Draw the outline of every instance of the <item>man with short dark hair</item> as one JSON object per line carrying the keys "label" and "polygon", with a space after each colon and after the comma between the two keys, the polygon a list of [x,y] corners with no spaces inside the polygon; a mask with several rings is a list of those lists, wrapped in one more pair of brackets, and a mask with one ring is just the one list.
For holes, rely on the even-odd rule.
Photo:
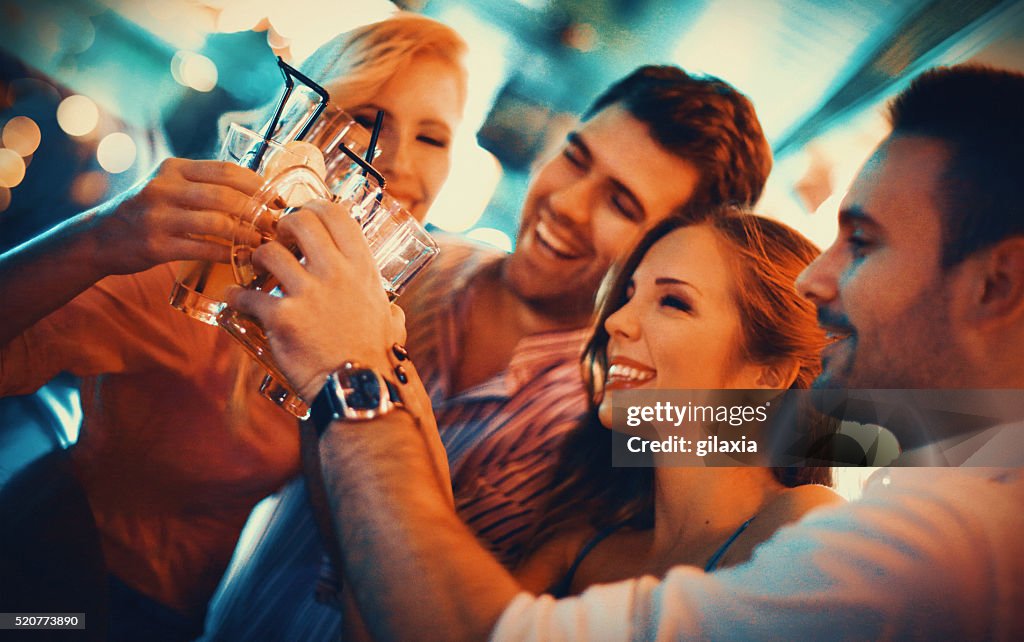
{"label": "man with short dark hair", "polygon": [[[332,500],[348,578],[364,618],[376,636],[398,639],[495,640],[608,639],[825,639],[1024,639],[1024,453],[1022,417],[968,434],[974,447],[966,463],[1004,468],[891,470],[876,475],[859,502],[816,511],[762,545],[749,563],[713,574],[678,566],[661,579],[648,577],[592,588],[576,598],[560,600],[523,593],[510,574],[487,553],[452,511],[443,483],[407,485],[404,480],[439,478],[410,413],[394,412],[368,422],[333,421],[321,440],[326,485]],[[820,386],[928,388],[935,386],[1020,389],[1024,383],[1024,238],[1015,187],[1023,174],[1024,76],[968,66],[933,71],[916,81],[894,104],[894,132],[883,142],[856,179],[842,207],[839,239],[802,276],[798,286],[818,307],[822,322],[839,338],[825,353]],[[347,347],[364,355],[379,352],[364,335]],[[357,257],[357,246],[341,240],[340,254]],[[250,292],[238,297],[254,303]]]}
{"label": "man with short dark hair", "polygon": [[[559,151],[535,172],[525,198],[515,252],[507,255],[444,237],[440,256],[399,300],[409,322],[408,350],[415,358],[432,403],[450,466],[456,509],[490,551],[510,567],[518,561],[543,496],[553,484],[551,475],[561,437],[577,424],[587,405],[578,363],[598,287],[612,262],[627,251],[645,229],[684,207],[716,203],[753,204],[759,198],[772,165],[771,152],[750,101],[730,85],[713,77],[693,76],[673,66],[643,66],[617,82],[597,99]],[[287,492],[255,554],[247,558],[238,580],[227,585],[207,625],[213,640],[254,636],[306,639],[337,638],[338,615],[315,604],[295,605],[310,594],[310,550],[319,546],[303,487],[294,485]],[[333,593],[321,582],[320,595]]]}

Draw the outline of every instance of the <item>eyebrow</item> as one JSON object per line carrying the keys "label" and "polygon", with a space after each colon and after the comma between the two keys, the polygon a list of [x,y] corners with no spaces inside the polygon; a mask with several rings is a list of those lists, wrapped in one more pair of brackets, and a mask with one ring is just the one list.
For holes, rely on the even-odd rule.
{"label": "eyebrow", "polygon": [[689,282],[672,277],[657,277],[654,281],[655,285],[680,285],[688,287],[701,294],[701,290]]}
{"label": "eyebrow", "polygon": [[839,212],[839,222],[841,225],[845,224],[849,225],[855,223],[869,226],[880,229],[883,227],[879,222],[858,206],[851,206],[844,209]]}
{"label": "eyebrow", "polygon": [[442,130],[445,134],[452,135],[451,127],[445,122],[441,120],[432,118],[419,120],[418,125],[423,126],[436,127]]}
{"label": "eyebrow", "polygon": [[[647,213],[642,203],[636,196],[633,191],[620,181],[610,176],[609,180],[616,191],[622,194],[622,196],[629,200],[639,213],[642,219],[647,220]],[[567,143],[577,148],[581,155],[585,158],[588,163],[593,160],[593,154],[580,134],[575,131],[571,131],[567,136]]]}

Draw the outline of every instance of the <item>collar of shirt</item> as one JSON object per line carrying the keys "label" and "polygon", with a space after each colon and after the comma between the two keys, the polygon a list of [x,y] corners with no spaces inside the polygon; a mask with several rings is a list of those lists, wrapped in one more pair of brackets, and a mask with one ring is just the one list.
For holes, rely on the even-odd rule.
{"label": "collar of shirt", "polygon": [[460,338],[471,301],[468,291],[472,279],[485,270],[494,269],[504,255],[491,255],[474,262],[472,269],[465,269],[451,275],[451,285],[441,291],[437,304],[439,308],[437,335],[440,342],[439,359],[440,380],[438,389],[432,390],[432,401],[437,405],[449,401],[477,401],[489,399],[505,399],[516,395],[528,384],[550,370],[568,363],[577,364],[586,340],[589,336],[589,328],[579,328],[541,332],[524,337],[517,342],[507,368],[493,377],[473,387],[452,395],[451,384],[452,373],[458,360]]}

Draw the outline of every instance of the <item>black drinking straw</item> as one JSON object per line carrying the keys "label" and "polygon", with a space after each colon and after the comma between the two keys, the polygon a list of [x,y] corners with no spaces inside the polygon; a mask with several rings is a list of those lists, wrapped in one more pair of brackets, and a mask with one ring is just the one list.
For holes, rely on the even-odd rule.
{"label": "black drinking straw", "polygon": [[[284,78],[285,90],[274,114],[268,125],[251,166],[252,170],[258,168],[267,149],[269,140],[279,123],[285,107],[295,87],[295,79],[318,95],[319,101],[296,135],[294,140],[303,140],[325,109],[330,99],[329,93],[323,87],[288,64],[278,57],[277,64]],[[365,158],[361,158],[341,142],[338,148],[353,160],[362,170],[363,176],[371,174],[383,190],[386,182],[384,176],[372,166],[372,161],[384,118],[384,111],[379,109]]]}
{"label": "black drinking straw", "polygon": [[266,129],[254,159],[252,169],[258,168],[268,147],[268,142],[279,122],[285,107],[294,89],[293,77],[318,95],[320,99],[315,109],[308,117],[295,138],[297,140],[302,140],[322,113],[330,99],[329,94],[324,88],[288,64],[279,56],[276,61],[284,78],[285,90],[274,114]]}
{"label": "black drinking straw", "polygon": [[369,145],[364,160],[368,163],[372,163],[375,151],[375,149],[382,126],[385,114],[384,110],[378,110],[376,115],[375,122],[371,135]]}

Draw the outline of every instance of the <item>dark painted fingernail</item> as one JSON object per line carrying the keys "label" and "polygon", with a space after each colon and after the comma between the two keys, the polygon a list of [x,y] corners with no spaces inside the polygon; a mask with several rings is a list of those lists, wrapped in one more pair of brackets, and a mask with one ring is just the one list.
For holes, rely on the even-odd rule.
{"label": "dark painted fingernail", "polygon": [[409,357],[407,349],[402,345],[398,343],[395,343],[392,348],[394,354],[399,361],[406,361]]}
{"label": "dark painted fingernail", "polygon": [[394,371],[399,381],[403,384],[408,383],[408,378],[405,370],[403,366],[399,365],[395,367]]}

